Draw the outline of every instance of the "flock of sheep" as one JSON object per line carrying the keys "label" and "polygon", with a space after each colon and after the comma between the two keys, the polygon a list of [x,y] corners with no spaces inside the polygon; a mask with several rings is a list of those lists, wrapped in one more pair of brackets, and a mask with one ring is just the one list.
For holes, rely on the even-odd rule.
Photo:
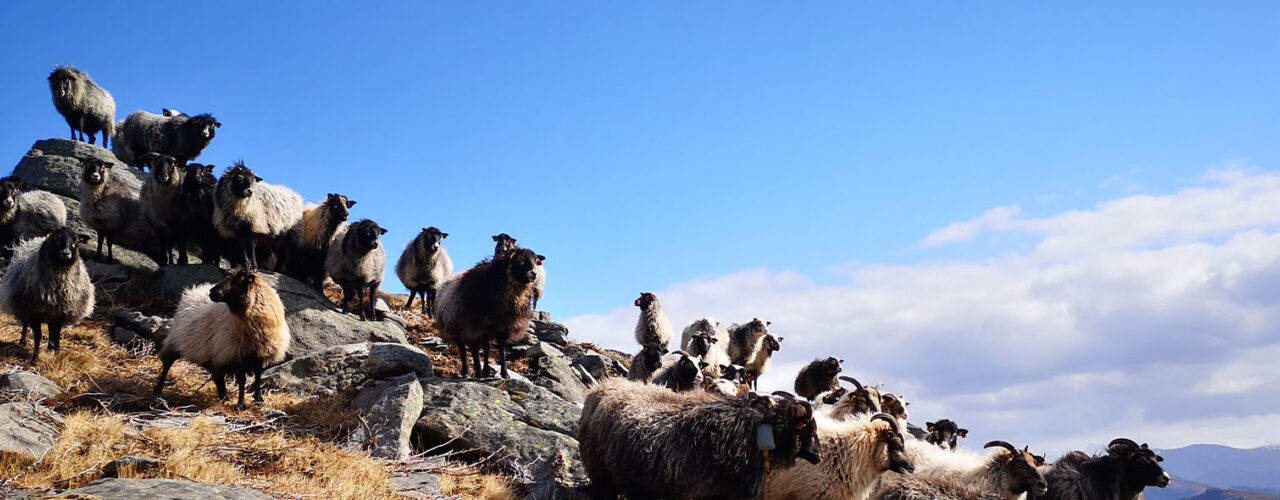
{"label": "flock of sheep", "polygon": [[[905,399],[841,375],[840,358],[816,359],[799,372],[792,393],[758,394],[752,390],[785,340],[769,331],[770,323],[759,318],[725,327],[708,317],[684,327],[677,352],[668,350],[675,331],[654,294],[645,292],[633,302],[640,311],[634,334],[640,349],[630,362],[627,378],[607,378],[589,390],[580,419],[579,444],[592,498],[633,498],[1130,499],[1149,486],[1165,487],[1170,481],[1150,447],[1120,437],[1099,455],[1071,452],[1053,463],[1004,441],[987,442],[988,454],[956,448],[956,439],[968,433],[949,420],[930,421],[924,430],[908,425]],[[139,111],[115,124],[113,98],[81,71],[61,65],[48,77],[55,106],[70,126],[72,139],[112,141],[116,158],[130,167],[151,170],[138,196],[120,182],[110,160],[82,158],[81,216],[98,234],[97,258],[111,260],[117,237],[127,229],[146,234],[133,244],[163,265],[186,265],[192,250],[205,262],[228,267],[222,282],[192,287],[181,298],[170,333],[160,343],[161,372],[153,391],[161,393],[171,364],[183,358],[210,371],[220,398],[226,398],[225,376],[235,376],[242,406],[247,376],[253,373],[255,401],[262,402],[260,375],[265,367],[283,360],[291,338],[281,301],[257,269],[275,270],[320,289],[329,278],[342,288],[341,308],[367,320],[377,319],[376,298],[387,260],[378,238],[387,231],[369,219],[346,223],[355,201],[330,193],[321,204],[308,206],[289,188],[267,183],[240,161],[216,177],[213,166],[193,163],[222,125],[210,115],[191,116],[166,109],[159,115]],[[545,285],[544,258],[504,234],[496,235],[494,256],[457,275],[442,242],[448,234],[427,226],[406,246],[394,270],[410,293],[406,309],[419,297],[422,312],[434,317],[437,334],[457,348],[463,377],[468,377],[468,352],[475,376],[491,375],[490,348],[497,348],[499,377],[507,378],[507,346],[523,339]],[[36,336],[31,361],[39,359],[42,324],[47,325],[49,349],[58,350],[61,329],[92,314],[93,291],[78,248],[89,239],[66,228],[65,207],[57,197],[38,191],[23,191],[19,178],[0,179],[0,241],[11,263],[0,282],[0,307],[20,320]]]}

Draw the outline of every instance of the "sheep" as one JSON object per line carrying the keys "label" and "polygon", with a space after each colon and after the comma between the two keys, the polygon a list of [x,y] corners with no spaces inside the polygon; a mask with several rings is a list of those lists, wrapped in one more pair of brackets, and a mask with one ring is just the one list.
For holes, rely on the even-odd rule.
{"label": "sheep", "polygon": [[1164,460],[1145,444],[1139,445],[1128,438],[1117,438],[1109,443],[1105,454],[1084,458],[1069,454],[1058,461],[1045,474],[1049,490],[1044,494],[1033,497],[1056,500],[1128,500],[1139,498],[1147,485],[1165,489],[1170,483],[1170,476],[1159,464]]}
{"label": "sheep", "polygon": [[628,379],[633,381],[648,382],[652,379],[654,375],[662,366],[663,360],[663,356],[667,351],[660,346],[655,344],[643,346],[642,350],[633,357],[628,370]]}
{"label": "sheep", "polygon": [[222,237],[235,240],[240,243],[245,263],[254,268],[259,268],[258,253],[259,246],[273,254],[280,238],[302,218],[303,206],[301,196],[286,187],[267,184],[241,161],[237,161],[219,180],[215,188],[213,222]]}
{"label": "sheep", "polygon": [[889,414],[901,420],[905,420],[909,417],[906,407],[911,404],[895,394],[886,392],[881,395],[881,406],[884,412]]}
{"label": "sheep", "polygon": [[635,329],[635,339],[641,346],[653,344],[659,345],[666,350],[671,339],[673,330],[670,322],[660,306],[654,293],[644,292],[634,301],[634,305],[640,309],[640,314]]}
{"label": "sheep", "polygon": [[837,376],[841,370],[843,361],[834,357],[829,357],[825,359],[815,359],[800,370],[794,384],[795,393],[811,401],[819,394],[838,387]]}
{"label": "sheep", "polygon": [[192,163],[185,166],[182,177],[181,198],[179,205],[179,223],[176,227],[175,238],[179,253],[178,264],[185,265],[189,264],[188,246],[194,244],[199,248],[201,260],[206,264],[219,265],[224,252],[233,265],[241,262],[233,255],[237,252],[226,252],[229,241],[222,238],[212,221],[214,209],[214,194],[218,180],[214,173],[215,166]]}
{"label": "sheep", "polygon": [[144,154],[154,152],[171,156],[184,163],[194,160],[216,135],[216,130],[222,124],[209,114],[203,114],[192,117],[181,113],[171,116],[156,115],[143,111],[136,111],[116,125],[113,151],[118,159],[130,166],[137,167]]}
{"label": "sheep", "polygon": [[823,404],[831,405],[830,414],[833,418],[842,419],[853,415],[882,413],[881,398],[878,388],[872,387],[865,387],[853,377],[841,376],[837,380],[849,382],[855,386],[854,391],[848,391],[842,388],[838,388],[824,395],[821,399]]}
{"label": "sheep", "polygon": [[112,163],[98,158],[89,158],[80,160],[83,167],[80,196],[80,215],[85,224],[97,232],[97,260],[104,260],[103,247],[105,241],[107,248],[106,261],[114,261],[113,245],[117,235],[138,215],[139,201],[138,196],[121,183],[113,179]]}
{"label": "sheep", "polygon": [[535,269],[537,276],[534,284],[534,288],[531,303],[531,309],[537,310],[537,304],[544,294],[547,276],[545,268],[543,264],[546,259],[544,255],[536,255],[536,265]]}
{"label": "sheep", "polygon": [[162,259],[156,260],[159,265],[172,265],[172,251],[178,244],[176,234],[182,222],[180,206],[182,187],[182,180],[179,172],[182,168],[172,156],[155,153],[148,153],[139,159],[142,166],[150,167],[152,173],[143,184],[139,201],[139,210],[147,225],[154,233],[158,250],[164,254]]}
{"label": "sheep", "polygon": [[529,305],[536,274],[536,254],[529,249],[517,248],[498,260],[486,260],[445,282],[438,292],[434,312],[436,328],[441,338],[457,346],[462,364],[461,376],[467,377],[466,359],[467,347],[472,347],[472,359],[478,376],[483,373],[479,358],[480,349],[496,341],[501,365],[500,377],[508,378],[506,363],[506,346],[524,338],[533,315]]}
{"label": "sheep", "polygon": [[800,464],[794,468],[773,471],[769,476],[769,484],[765,494],[765,499],[850,499],[865,498],[876,486],[881,475],[886,471],[905,473],[913,471],[914,467],[905,451],[905,440],[901,432],[899,422],[891,416],[882,414],[864,415],[848,420],[835,420],[820,414],[816,416],[817,434],[824,457],[820,464]]}
{"label": "sheep", "polygon": [[[384,275],[386,262],[385,251],[379,243],[379,236],[387,234],[387,230],[380,227],[373,221],[365,219],[339,229],[325,259],[324,269],[337,285],[343,289],[342,310],[345,314],[353,298],[357,299],[358,315],[363,320],[374,320],[377,315],[375,307],[377,293]],[[368,295],[367,304],[365,297],[366,290]]]}
{"label": "sheep", "polygon": [[[676,393],[655,385],[647,385],[615,378],[605,380],[588,392],[579,421],[579,449],[586,474],[590,478],[592,498],[616,498],[621,491],[631,498],[756,498],[761,495],[768,471],[780,472],[801,462],[820,463],[812,409],[806,402],[765,396],[725,397],[698,391]],[[766,452],[756,436],[771,438],[775,448]]]}
{"label": "sheep", "polygon": [[57,66],[48,78],[56,110],[64,117],[70,127],[72,140],[84,141],[87,134],[89,144],[95,144],[95,134],[102,131],[104,149],[108,146],[108,140],[113,134],[115,123],[115,103],[110,93],[100,87],[85,73],[71,66]]}
{"label": "sheep", "polygon": [[663,386],[677,392],[682,392],[694,389],[699,386],[702,380],[702,370],[704,362],[684,351],[676,351],[668,360],[664,360],[663,365],[654,374],[652,378],[652,384]]}
{"label": "sheep", "polygon": [[325,258],[339,228],[349,218],[349,209],[355,206],[357,202],[335,193],[328,193],[323,203],[306,207],[301,217],[289,230],[282,239],[280,253],[280,267],[281,273],[308,284],[318,291],[322,291],[325,278]]}
{"label": "sheep", "polygon": [[17,243],[26,239],[43,236],[66,225],[67,208],[61,199],[51,193],[37,190],[21,192],[23,181],[14,175],[0,179],[0,246],[6,259],[12,256],[12,247]]}
{"label": "sheep", "polygon": [[752,321],[742,324],[734,324],[729,327],[727,333],[729,342],[727,348],[727,353],[732,364],[746,365],[748,360],[752,357],[760,339],[768,332],[768,326],[772,323],[755,317]]}
{"label": "sheep", "polygon": [[720,365],[719,369],[720,373],[720,378],[732,381],[737,384],[747,384],[748,378],[747,369],[741,365]]}
{"label": "sheep", "polygon": [[263,403],[262,372],[265,367],[283,361],[291,341],[291,336],[282,302],[276,292],[252,268],[229,269],[220,283],[191,286],[183,293],[168,334],[161,343],[158,355],[162,363],[160,374],[153,390],[154,395],[160,396],[171,366],[180,358],[203,367],[211,373],[220,401],[227,398],[225,375],[234,375],[239,390],[237,408],[245,409],[246,374],[251,373],[256,377],[253,384],[254,402]]}
{"label": "sheep", "polygon": [[[873,498],[897,500],[911,500],[929,498],[987,498],[1007,500],[1019,499],[1027,493],[1043,494],[1047,487],[1043,474],[1036,468],[1034,455],[1025,449],[1019,450],[1010,443],[1003,441],[989,441],[983,448],[997,448],[992,453],[983,455],[962,450],[951,452],[912,438],[906,442],[906,452],[915,469],[914,474],[900,478],[887,477]],[[925,496],[929,491],[935,492],[934,496]]]}
{"label": "sheep", "polygon": [[434,226],[425,228],[412,240],[407,244],[396,265],[396,273],[402,283],[409,291],[409,297],[404,306],[404,310],[410,310],[415,294],[420,297],[422,314],[427,315],[434,309],[438,291],[443,282],[452,275],[453,264],[442,242],[449,236]]}
{"label": "sheep", "polygon": [[516,239],[505,233],[501,233],[491,237],[495,243],[495,250],[493,258],[495,261],[506,257],[512,251],[516,249]]}
{"label": "sheep", "polygon": [[35,364],[39,358],[41,339],[41,323],[47,325],[49,350],[57,352],[60,348],[61,331],[65,325],[74,324],[91,315],[94,309],[94,288],[79,254],[79,244],[88,243],[88,237],[77,235],[66,227],[53,230],[47,237],[25,240],[16,247],[12,262],[0,280],[0,309],[16,318],[24,327],[19,345],[25,345],[25,329],[30,328],[34,333],[34,343],[30,363]]}
{"label": "sheep", "polygon": [[187,116],[186,114],[178,110],[174,109],[162,108],[162,116],[166,117]]}
{"label": "sheep", "polygon": [[924,441],[946,450],[955,450],[957,445],[957,437],[962,438],[967,437],[968,430],[963,428],[958,428],[957,424],[948,419],[942,419],[935,422],[926,422],[926,428],[927,434]]}
{"label": "sheep", "polygon": [[705,317],[694,321],[688,325],[682,330],[681,341],[681,349],[692,351],[690,346],[690,342],[695,335],[701,333],[715,339],[713,343],[720,343],[722,350],[726,348],[729,340],[727,331],[721,328],[719,322],[710,317]]}
{"label": "sheep", "polygon": [[771,334],[767,334],[759,339],[758,345],[753,351],[752,356],[745,365],[750,386],[754,389],[758,384],[759,377],[767,371],[771,363],[773,353],[780,350],[780,342],[785,339],[782,337],[776,337]]}

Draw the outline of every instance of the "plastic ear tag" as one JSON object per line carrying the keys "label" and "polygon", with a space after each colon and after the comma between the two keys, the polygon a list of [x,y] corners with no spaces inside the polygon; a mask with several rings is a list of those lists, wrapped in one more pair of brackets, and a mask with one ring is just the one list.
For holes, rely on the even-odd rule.
{"label": "plastic ear tag", "polygon": [[757,446],[758,450],[763,451],[774,450],[776,447],[774,440],[773,428],[772,424],[767,423],[763,423],[756,426],[757,442]]}

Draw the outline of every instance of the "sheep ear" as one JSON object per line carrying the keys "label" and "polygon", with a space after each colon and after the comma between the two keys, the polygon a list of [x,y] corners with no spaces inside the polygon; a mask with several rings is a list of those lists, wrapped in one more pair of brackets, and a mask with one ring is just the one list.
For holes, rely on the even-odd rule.
{"label": "sheep ear", "polygon": [[499,241],[499,237],[495,235],[496,236],[492,236],[492,240],[496,242]]}
{"label": "sheep ear", "polygon": [[718,339],[713,337],[711,338],[710,339],[710,343],[713,344],[717,343],[718,341]]}
{"label": "sheep ear", "polygon": [[91,240],[91,238],[87,235],[78,235],[77,237],[77,241],[82,244],[88,244]]}
{"label": "sheep ear", "polygon": [[640,299],[638,298],[634,301],[634,305],[638,307],[640,307]]}
{"label": "sheep ear", "polygon": [[214,170],[215,166],[210,164],[211,165],[206,165],[204,168],[205,172],[212,175]]}
{"label": "sheep ear", "polygon": [[379,227],[378,230],[379,235],[383,235],[387,234],[387,230]]}
{"label": "sheep ear", "polygon": [[441,236],[442,240],[443,239],[448,237],[450,235],[447,233],[443,233],[442,231]]}
{"label": "sheep ear", "polygon": [[216,121],[214,123],[215,128],[219,128],[221,127],[221,123]]}
{"label": "sheep ear", "polygon": [[255,182],[261,182],[264,180],[260,177],[255,175],[254,178]]}
{"label": "sheep ear", "polygon": [[957,434],[959,436],[962,438],[966,438],[967,436],[968,431],[969,430],[961,428],[963,429],[958,429]]}
{"label": "sheep ear", "polygon": [[358,203],[354,200],[352,200],[348,199],[346,204],[347,208],[350,208],[356,205]]}
{"label": "sheep ear", "polygon": [[708,363],[704,361],[700,361],[699,364],[700,368],[705,368],[711,365]]}
{"label": "sheep ear", "polygon": [[935,423],[933,422],[927,422],[926,425],[926,430],[930,432],[933,432],[935,428]]}

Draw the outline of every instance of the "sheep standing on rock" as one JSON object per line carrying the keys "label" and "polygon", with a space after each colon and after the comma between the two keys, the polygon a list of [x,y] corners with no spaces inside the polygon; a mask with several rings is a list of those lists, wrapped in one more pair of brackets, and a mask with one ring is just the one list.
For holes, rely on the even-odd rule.
{"label": "sheep standing on rock", "polygon": [[415,294],[420,297],[422,314],[427,315],[434,309],[439,288],[452,274],[453,265],[448,253],[443,246],[443,240],[449,235],[434,227],[423,228],[416,237],[407,244],[396,265],[396,274],[409,292],[409,296],[404,306],[405,310],[410,310]]}
{"label": "sheep standing on rock", "polygon": [[829,357],[825,359],[816,359],[801,369],[797,376],[794,385],[795,393],[811,401],[819,394],[838,387],[837,377],[842,368],[842,360],[834,357]]}
{"label": "sheep standing on rock", "polygon": [[154,232],[157,254],[163,253],[163,257],[157,260],[157,264],[168,265],[173,263],[172,251],[178,246],[177,233],[182,222],[182,213],[180,205],[182,190],[181,167],[172,156],[155,153],[148,153],[140,159],[141,165],[151,168],[151,175],[143,184],[139,204],[140,211],[149,228]]}
{"label": "sheep standing on rock", "polygon": [[375,307],[378,290],[384,275],[386,260],[385,251],[379,241],[379,237],[387,232],[375,222],[365,219],[339,229],[325,259],[325,272],[343,289],[342,312],[347,313],[352,299],[356,299],[358,314],[362,320],[373,320],[378,316]]}
{"label": "sheep standing on rock", "polygon": [[727,332],[729,343],[727,347],[727,353],[732,364],[746,365],[753,356],[761,338],[768,333],[768,327],[771,323],[755,317],[752,321],[742,324],[734,324],[729,327]]}
{"label": "sheep standing on rock", "polygon": [[635,339],[640,346],[655,345],[667,349],[673,334],[673,329],[669,320],[663,311],[654,293],[644,292],[634,301],[634,305],[640,309],[640,314],[635,329]]}
{"label": "sheep standing on rock", "polygon": [[71,140],[85,141],[86,134],[88,144],[95,144],[95,133],[102,132],[104,148],[108,146],[108,139],[112,136],[115,123],[115,104],[111,94],[98,86],[86,73],[70,66],[58,66],[48,77],[55,107],[71,128]]}
{"label": "sheep standing on rock", "polygon": [[22,240],[46,235],[55,230],[66,226],[67,208],[60,198],[48,192],[37,190],[22,192],[23,181],[19,177],[11,176],[0,179],[0,248],[6,258],[12,255],[12,247]]}
{"label": "sheep standing on rock", "polygon": [[457,346],[462,364],[461,375],[467,377],[467,347],[472,348],[472,359],[478,377],[484,373],[480,361],[480,351],[493,343],[497,344],[502,378],[507,378],[506,346],[525,338],[533,313],[529,306],[536,277],[536,254],[529,249],[517,248],[499,259],[482,261],[474,267],[448,280],[439,290],[435,309],[436,327],[441,338]]}
{"label": "sheep standing on rock", "polygon": [[240,259],[233,257],[238,252],[228,251],[229,240],[222,238],[212,221],[214,209],[214,194],[218,180],[214,173],[214,165],[204,165],[194,163],[184,166],[179,205],[179,223],[176,228],[175,237],[179,253],[178,264],[185,265],[189,264],[188,246],[194,244],[199,248],[201,261],[218,267],[224,252],[233,265],[240,263]]}
{"label": "sheep standing on rock", "polygon": [[136,111],[115,127],[115,145],[113,151],[118,159],[128,165],[138,167],[143,156],[148,153],[158,153],[172,156],[182,164],[196,159],[214,137],[221,123],[207,113],[193,117],[180,113],[173,116],[157,115],[142,111]]}
{"label": "sheep standing on rock", "polygon": [[[118,234],[129,224],[133,223],[139,208],[139,198],[121,182],[115,179],[112,170],[113,163],[97,158],[81,159],[83,168],[80,197],[80,215],[85,224],[97,232],[97,260],[114,261],[113,245]],[[107,253],[104,257],[103,248],[104,241],[107,248]]]}
{"label": "sheep standing on rock", "polygon": [[[87,236],[79,236],[69,229],[60,227],[44,238],[26,240],[17,247],[12,262],[0,281],[0,309],[18,319],[24,327],[34,331],[34,342],[31,360],[33,364],[38,361],[41,341],[41,324],[47,325],[49,349],[54,352],[60,349],[61,331],[65,325],[74,324],[93,313],[94,305],[94,287],[80,258],[78,244],[89,242]],[[25,329],[19,343],[25,346]]]}
{"label": "sheep standing on rock", "polygon": [[159,357],[162,363],[161,371],[154,389],[156,396],[161,393],[170,368],[177,359],[185,359],[210,371],[220,400],[226,400],[225,375],[234,375],[239,389],[238,408],[245,409],[246,374],[251,373],[255,376],[253,387],[255,402],[264,402],[261,387],[263,369],[284,359],[291,340],[283,305],[274,289],[249,268],[228,270],[221,283],[192,286],[183,293],[169,332],[159,348]]}
{"label": "sheep standing on rock", "polygon": [[537,255],[535,272],[537,273],[537,278],[535,279],[534,288],[531,304],[531,308],[536,310],[538,301],[542,298],[545,292],[545,288],[547,277],[546,269],[543,264],[547,257],[541,255]]}
{"label": "sheep standing on rock", "polygon": [[245,262],[255,269],[259,267],[258,252],[260,248],[268,253],[267,263],[274,261],[274,251],[279,245],[280,238],[301,219],[303,211],[302,197],[286,187],[268,184],[238,160],[219,180],[215,189],[213,223],[223,237],[240,243]]}
{"label": "sheep standing on rock", "polygon": [[325,259],[340,227],[349,218],[349,210],[358,203],[339,194],[329,193],[323,203],[307,207],[299,221],[288,231],[283,239],[280,251],[280,268],[282,273],[310,285],[318,291],[322,291],[325,278]]}

